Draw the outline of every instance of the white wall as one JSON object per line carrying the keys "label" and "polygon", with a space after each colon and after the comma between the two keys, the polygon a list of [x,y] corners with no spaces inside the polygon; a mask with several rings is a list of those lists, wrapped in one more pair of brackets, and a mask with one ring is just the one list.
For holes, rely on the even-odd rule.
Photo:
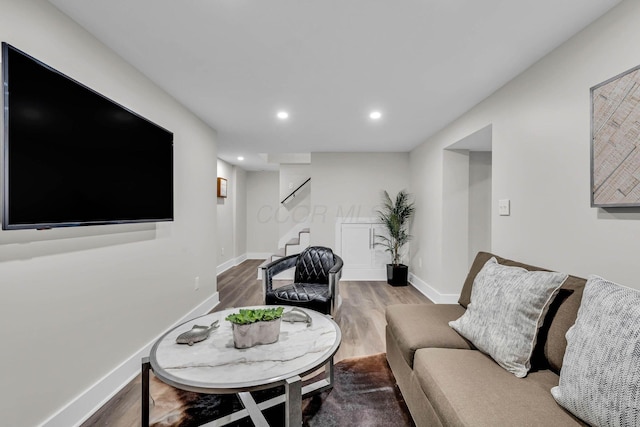
{"label": "white wall", "polygon": [[[469,230],[469,150],[452,150],[446,149],[443,153],[443,186],[442,215],[443,219],[442,228],[442,247],[440,253],[426,255],[429,263],[435,255],[441,257],[442,274],[441,280],[445,282],[454,282],[463,281],[468,270]],[[419,257],[418,262],[418,267],[424,264],[424,257]],[[418,239],[419,244],[418,251],[424,242]],[[427,295],[433,299],[432,294]],[[437,299],[433,302],[441,302]]]}
{"label": "white wall", "polygon": [[220,159],[217,159],[217,177],[227,179],[227,198],[217,197],[217,230],[218,234],[217,245],[217,265],[219,269],[225,264],[233,260],[235,251],[235,229],[234,225],[235,219],[234,210],[235,200],[238,196],[235,187],[234,166]]}
{"label": "white wall", "polygon": [[279,227],[277,216],[279,205],[279,173],[271,171],[248,171],[246,183],[247,191],[247,252],[250,257],[260,257],[264,254],[272,254],[277,250]]}
{"label": "white wall", "polygon": [[[70,228],[41,231],[30,230],[0,231],[0,322],[2,397],[0,405],[3,426],[34,426],[44,421],[154,339],[163,331],[207,298],[216,294],[215,250],[217,243],[215,219],[216,133],[45,0],[2,0],[0,4],[0,38],[173,132],[174,136],[174,167],[175,221],[168,223]],[[200,291],[194,291],[194,279],[200,277]]]}
{"label": "white wall", "polygon": [[491,193],[492,181],[492,153],[484,151],[469,151],[469,238],[468,265],[471,265],[476,255],[480,251],[491,251],[491,227],[492,197]]}
{"label": "white wall", "polygon": [[[590,207],[590,87],[639,64],[640,52],[637,41],[640,37],[640,1],[625,1],[604,16],[411,152],[411,182],[419,202],[413,231],[421,245],[413,256],[423,258],[422,267],[413,262],[412,272],[442,295],[458,293],[463,285],[461,280],[447,281],[439,254],[443,249],[443,201],[449,196],[443,192],[443,148],[487,126],[492,124],[492,251],[502,256],[582,276],[594,273],[635,288],[640,288],[637,266],[637,254],[640,250],[640,215],[637,210],[603,210]],[[511,216],[497,216],[497,199],[511,198]]]}
{"label": "white wall", "polygon": [[363,218],[376,217],[375,210],[380,206],[382,190],[387,190],[392,197],[401,189],[411,190],[409,184],[409,153],[312,153],[311,158],[312,183],[311,202],[311,244],[336,248],[335,236],[336,218],[340,217]]}
{"label": "white wall", "polygon": [[227,180],[227,198],[217,197],[217,230],[218,234],[217,245],[217,270],[218,274],[246,259],[246,220],[247,214],[246,171],[236,166],[217,158],[217,176]]}
{"label": "white wall", "polygon": [[[313,182],[311,181],[299,190],[294,197],[289,198],[285,204],[281,204],[278,215],[279,221],[279,237],[283,236],[298,224],[304,223],[310,213],[310,207],[311,193]],[[282,164],[280,167],[280,175],[279,200],[281,201],[311,176],[311,166],[308,164]]]}
{"label": "white wall", "polygon": [[234,222],[233,226],[235,235],[234,250],[234,256],[238,259],[242,259],[243,256],[246,256],[247,250],[247,171],[236,166],[234,169],[233,179],[234,205]]}

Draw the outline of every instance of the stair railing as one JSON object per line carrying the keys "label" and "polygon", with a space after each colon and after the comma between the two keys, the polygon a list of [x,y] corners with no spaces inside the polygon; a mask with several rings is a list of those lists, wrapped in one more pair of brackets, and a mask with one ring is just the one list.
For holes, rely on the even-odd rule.
{"label": "stair railing", "polygon": [[284,204],[289,198],[294,197],[295,197],[297,191],[299,190],[305,185],[311,181],[311,177],[310,177],[300,185],[281,201],[281,204]]}

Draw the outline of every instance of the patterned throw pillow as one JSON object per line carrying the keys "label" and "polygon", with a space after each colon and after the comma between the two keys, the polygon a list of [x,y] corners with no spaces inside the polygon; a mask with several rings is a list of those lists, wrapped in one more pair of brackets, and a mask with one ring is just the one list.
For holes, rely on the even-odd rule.
{"label": "patterned throw pillow", "polygon": [[567,346],[560,375],[559,385],[551,389],[552,395],[559,404],[583,420],[592,425],[613,426],[640,426],[640,291],[627,288],[608,281],[598,276],[590,276],[586,284],[576,321],[566,334]]}
{"label": "patterned throw pillow", "polygon": [[518,377],[525,377],[530,369],[530,360],[536,342],[538,331],[551,302],[568,275],[556,272],[530,271],[523,268],[500,265],[495,258],[490,258],[475,278],[467,311],[458,319],[448,323],[452,328],[469,340],[481,351],[489,355],[501,366]]}

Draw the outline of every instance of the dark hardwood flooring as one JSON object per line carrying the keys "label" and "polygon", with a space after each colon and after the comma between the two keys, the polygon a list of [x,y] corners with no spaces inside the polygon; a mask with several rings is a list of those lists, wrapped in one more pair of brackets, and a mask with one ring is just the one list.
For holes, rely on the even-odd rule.
{"label": "dark hardwood flooring", "polygon": [[[342,344],[335,357],[335,362],[348,358],[385,352],[385,309],[387,305],[399,303],[413,304],[418,303],[431,304],[429,300],[412,286],[400,287],[391,287],[384,282],[370,281],[340,281],[340,292],[343,299],[342,305],[335,319],[342,331]],[[249,260],[218,275],[217,282],[220,302],[212,311],[220,311],[228,308],[262,304],[261,282],[257,278],[257,268],[263,260]],[[127,385],[84,423],[80,427],[98,426],[136,427],[140,425],[140,408],[141,392],[140,375]]]}

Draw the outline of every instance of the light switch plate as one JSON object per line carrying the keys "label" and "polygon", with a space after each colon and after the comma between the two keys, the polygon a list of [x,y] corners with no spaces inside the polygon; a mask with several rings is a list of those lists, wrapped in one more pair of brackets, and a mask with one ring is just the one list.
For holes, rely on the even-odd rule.
{"label": "light switch plate", "polygon": [[499,200],[499,215],[502,216],[509,216],[510,214],[510,200],[508,199],[503,199]]}

